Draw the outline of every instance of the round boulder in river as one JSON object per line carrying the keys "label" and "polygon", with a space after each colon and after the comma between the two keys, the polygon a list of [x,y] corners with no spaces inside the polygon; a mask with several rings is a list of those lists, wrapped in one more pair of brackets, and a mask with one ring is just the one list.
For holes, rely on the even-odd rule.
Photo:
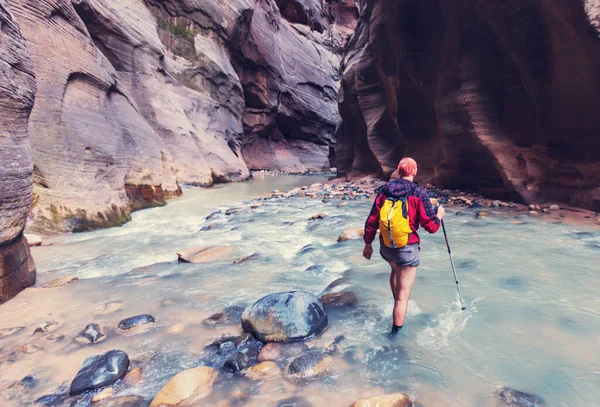
{"label": "round boulder in river", "polygon": [[118,327],[123,330],[127,330],[135,327],[141,325],[143,325],[155,322],[155,318],[150,315],[140,315],[132,317],[120,321]]}
{"label": "round boulder in river", "polygon": [[251,333],[258,339],[264,342],[280,342],[297,341],[318,335],[324,331],[328,324],[327,315],[319,298],[308,292],[292,291],[291,292],[275,293],[262,298],[246,309],[242,316],[242,326],[245,332]]}
{"label": "round boulder in river", "polygon": [[101,388],[112,384],[125,375],[129,367],[129,360],[128,356],[125,352],[118,350],[112,350],[103,354],[94,356],[85,360],[82,368],[71,383],[70,394],[77,395],[87,390],[91,390]]}

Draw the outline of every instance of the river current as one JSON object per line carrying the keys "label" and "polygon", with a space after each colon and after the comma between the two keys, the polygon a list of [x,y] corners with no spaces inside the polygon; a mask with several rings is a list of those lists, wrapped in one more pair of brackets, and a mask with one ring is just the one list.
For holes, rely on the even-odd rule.
{"label": "river current", "polygon": [[[148,360],[141,385],[122,390],[123,394],[138,394],[149,399],[178,371],[199,365],[204,346],[222,335],[242,333],[238,325],[209,329],[200,322],[230,305],[247,306],[268,293],[299,289],[318,294],[331,282],[343,276],[360,300],[357,308],[331,313],[329,330],[311,345],[324,347],[339,335],[344,335],[345,356],[334,357],[334,370],[326,377],[296,386],[282,380],[250,385],[226,380],[217,391],[224,400],[231,396],[232,386],[246,386],[247,406],[270,406],[280,399],[300,394],[316,405],[347,406],[360,397],[402,391],[424,406],[486,406],[497,389],[507,386],[543,397],[549,406],[594,406],[600,397],[600,230],[553,223],[523,215],[508,214],[476,219],[471,210],[449,208],[446,225],[467,310],[461,312],[442,232],[431,236],[422,231],[421,262],[404,329],[393,341],[386,336],[391,326],[392,297],[388,285],[388,267],[376,251],[371,262],[362,258],[362,241],[336,242],[337,236],[347,228],[362,226],[372,203],[369,199],[352,201],[344,207],[307,198],[267,199],[262,206],[228,216],[221,213],[206,221],[209,213],[234,207],[246,208],[270,191],[324,181],[324,177],[287,177],[262,178],[246,183],[220,185],[210,189],[186,188],[182,197],[168,202],[168,206],[135,212],[132,221],[121,227],[53,238],[50,245],[31,249],[38,269],[38,286],[59,277],[76,276],[80,280],[60,288],[31,288],[0,307],[0,327],[25,326],[25,330],[0,340],[0,349],[8,349],[33,341],[32,332],[42,321],[59,321],[63,342],[37,341],[39,349],[0,367],[0,383],[32,375],[40,380],[29,396],[33,400],[72,380],[86,357],[113,349],[125,350],[132,359]],[[231,259],[203,264],[178,264],[176,252],[184,248],[217,244],[235,246],[233,259],[258,252],[258,259],[233,265]],[[123,336],[112,331],[121,318],[151,313],[158,321],[149,332]],[[107,331],[107,339],[92,346],[83,346],[71,340],[91,321],[100,325]],[[117,312],[105,313],[108,302],[121,304]],[[317,211],[328,214],[324,219],[308,221]],[[210,231],[200,229],[216,223]],[[21,404],[7,400],[8,406]]]}

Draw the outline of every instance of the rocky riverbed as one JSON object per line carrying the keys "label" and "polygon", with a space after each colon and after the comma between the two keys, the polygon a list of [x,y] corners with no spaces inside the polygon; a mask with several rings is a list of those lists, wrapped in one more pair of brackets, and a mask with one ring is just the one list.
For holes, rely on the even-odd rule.
{"label": "rocky riverbed", "polygon": [[449,208],[447,228],[469,310],[459,312],[443,239],[438,236],[423,236],[422,263],[403,336],[391,341],[387,335],[391,305],[385,264],[376,256],[370,263],[361,258],[360,228],[369,209],[376,181],[339,182],[322,177],[267,177],[244,184],[219,186],[209,190],[191,189],[165,207],[138,212],[124,227],[49,239],[32,250],[40,271],[39,283],[0,307],[0,399],[3,406],[37,405],[52,406],[168,406],[183,405],[230,406],[409,406],[481,406],[583,405],[599,396],[594,382],[600,362],[595,356],[597,320],[594,266],[600,253],[600,235],[596,228],[569,224],[566,209],[524,207],[456,191],[441,191],[431,186],[431,195]]}

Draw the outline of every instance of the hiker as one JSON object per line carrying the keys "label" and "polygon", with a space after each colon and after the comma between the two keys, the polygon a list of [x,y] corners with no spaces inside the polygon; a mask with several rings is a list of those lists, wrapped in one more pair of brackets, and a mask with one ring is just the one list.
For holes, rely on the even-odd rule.
{"label": "hiker", "polygon": [[417,268],[419,264],[420,241],[417,231],[420,225],[429,233],[437,232],[445,215],[445,209],[440,206],[435,211],[430,201],[430,197],[426,190],[420,187],[414,182],[414,178],[417,174],[417,163],[411,158],[406,157],[401,160],[398,166],[399,179],[391,181],[377,189],[377,194],[365,227],[363,256],[367,259],[371,258],[373,251],[372,244],[379,228],[380,232],[380,254],[391,266],[390,284],[394,300],[392,335],[397,334],[403,326],[408,306],[408,302],[415,279]]}

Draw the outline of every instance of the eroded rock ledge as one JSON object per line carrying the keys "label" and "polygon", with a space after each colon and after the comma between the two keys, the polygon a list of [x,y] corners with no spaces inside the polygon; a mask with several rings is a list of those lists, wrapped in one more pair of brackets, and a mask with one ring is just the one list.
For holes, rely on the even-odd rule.
{"label": "eroded rock ledge", "polygon": [[415,0],[384,1],[364,1],[360,20],[342,63],[343,73],[339,102],[343,122],[337,130],[337,165],[340,176],[378,175],[388,177],[403,154],[417,158],[420,164],[420,179],[428,178],[447,188],[480,187],[484,193],[528,202],[559,201],[600,211],[600,117],[596,112],[600,99],[600,69],[599,6],[593,1],[558,1],[530,0],[506,2]]}

